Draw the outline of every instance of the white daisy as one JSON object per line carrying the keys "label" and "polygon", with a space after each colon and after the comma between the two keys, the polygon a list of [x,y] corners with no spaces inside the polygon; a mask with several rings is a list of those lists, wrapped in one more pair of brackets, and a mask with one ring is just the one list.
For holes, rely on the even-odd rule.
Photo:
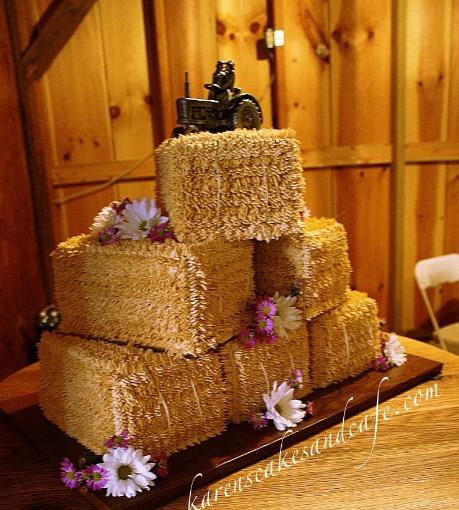
{"label": "white daisy", "polygon": [[407,358],[404,346],[400,342],[396,334],[392,332],[389,337],[384,346],[383,352],[386,358],[390,364],[397,366],[401,366],[406,362]]}
{"label": "white daisy", "polygon": [[276,292],[273,298],[277,308],[277,314],[272,318],[274,325],[274,329],[277,335],[284,338],[287,336],[287,330],[294,330],[299,328],[302,318],[301,311],[293,306],[296,302],[297,298],[296,296],[281,296]]}
{"label": "white daisy", "polygon": [[161,216],[161,210],[156,207],[156,203],[154,199],[144,198],[140,200],[133,200],[131,204],[127,204],[122,214],[124,220],[119,227],[122,240],[123,239],[132,239],[136,240],[141,239],[147,236],[149,231],[153,226],[167,222],[168,218],[164,216]]}
{"label": "white daisy", "polygon": [[294,390],[294,388],[290,387],[287,382],[283,382],[278,388],[277,382],[274,382],[271,394],[264,394],[263,399],[267,408],[266,418],[273,420],[275,426],[277,430],[282,431],[289,427],[294,427],[303,420],[306,412],[301,410],[307,406],[300,401],[301,400],[292,399]]}
{"label": "white daisy", "polygon": [[106,206],[97,214],[93,221],[93,223],[89,229],[95,233],[98,233],[107,228],[117,228],[121,220],[120,216],[116,212],[111,206]]}
{"label": "white daisy", "polygon": [[109,450],[109,452],[103,456],[103,463],[98,464],[108,472],[108,481],[105,486],[107,490],[107,496],[125,496],[129,498],[135,496],[137,492],[141,492],[145,489],[149,491],[149,487],[154,485],[154,481],[157,477],[151,470],[155,464],[149,463],[150,455],[144,457],[141,449],[136,450],[132,447],[126,448],[116,448]]}

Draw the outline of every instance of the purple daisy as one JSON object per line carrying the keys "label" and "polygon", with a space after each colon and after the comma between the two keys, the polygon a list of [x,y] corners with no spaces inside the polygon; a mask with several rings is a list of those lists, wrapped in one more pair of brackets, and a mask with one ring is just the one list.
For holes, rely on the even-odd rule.
{"label": "purple daisy", "polygon": [[273,322],[271,318],[266,317],[261,320],[257,321],[256,327],[256,331],[257,335],[261,335],[270,334],[273,330],[274,326]]}
{"label": "purple daisy", "polygon": [[128,434],[127,431],[122,431],[118,434],[114,435],[108,439],[106,440],[105,445],[108,449],[119,448],[123,448],[125,449],[129,447],[130,439]]}
{"label": "purple daisy", "polygon": [[301,389],[303,386],[303,382],[302,371],[299,369],[292,369],[290,373],[290,376],[288,380],[288,385],[295,389]]}
{"label": "purple daisy", "polygon": [[266,318],[271,318],[277,314],[277,307],[273,299],[269,298],[263,298],[256,304],[256,321],[260,321]]}
{"label": "purple daisy", "polygon": [[152,460],[155,464],[154,468],[153,469],[154,473],[159,477],[164,478],[168,476],[168,455],[163,452],[162,452],[157,455],[153,456]]}
{"label": "purple daisy", "polygon": [[390,364],[385,356],[382,355],[372,361],[372,369],[375,371],[381,372],[385,372],[390,369]]}
{"label": "purple daisy", "polygon": [[250,349],[255,347],[256,345],[256,341],[255,337],[253,333],[249,328],[244,328],[237,336],[237,340],[241,345],[247,349]]}
{"label": "purple daisy", "polygon": [[61,478],[62,482],[70,489],[74,489],[79,486],[82,478],[82,472],[77,470],[72,462],[68,458],[64,458],[60,464]]}
{"label": "purple daisy", "polygon": [[255,339],[256,342],[260,343],[273,344],[276,342],[277,338],[276,334],[275,334],[274,330],[270,331],[270,332],[262,334],[258,333]]}
{"label": "purple daisy", "polygon": [[95,464],[88,467],[83,471],[83,475],[85,482],[86,486],[90,489],[94,491],[102,489],[106,485],[109,476],[108,471],[99,465]]}
{"label": "purple daisy", "polygon": [[97,239],[100,244],[105,245],[110,245],[115,243],[119,241],[120,237],[119,236],[119,231],[117,228],[111,227],[106,227],[106,228],[99,232],[97,236]]}
{"label": "purple daisy", "polygon": [[147,236],[152,242],[156,242],[163,243],[167,239],[171,239],[176,240],[175,236],[170,225],[169,220],[164,223],[158,224],[151,228]]}
{"label": "purple daisy", "polygon": [[257,412],[252,414],[248,417],[248,422],[254,430],[260,430],[267,427],[268,425],[268,420],[264,413]]}
{"label": "purple daisy", "polygon": [[132,202],[129,198],[125,197],[121,202],[113,202],[111,205],[112,209],[120,216],[125,209],[127,204],[132,204]]}

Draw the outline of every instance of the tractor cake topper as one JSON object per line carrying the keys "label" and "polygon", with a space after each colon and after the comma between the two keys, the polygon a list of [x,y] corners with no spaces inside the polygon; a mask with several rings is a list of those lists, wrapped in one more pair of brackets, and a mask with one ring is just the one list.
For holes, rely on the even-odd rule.
{"label": "tractor cake topper", "polygon": [[209,91],[207,99],[194,98],[190,97],[190,84],[188,80],[188,73],[185,73],[185,97],[178,98],[176,103],[177,111],[177,123],[181,125],[173,130],[172,136],[194,133],[201,131],[219,132],[238,128],[259,129],[263,121],[261,108],[255,97],[247,93],[242,93],[240,88],[234,87],[235,77],[235,63],[231,61],[218,61],[212,77],[212,82],[203,86]]}

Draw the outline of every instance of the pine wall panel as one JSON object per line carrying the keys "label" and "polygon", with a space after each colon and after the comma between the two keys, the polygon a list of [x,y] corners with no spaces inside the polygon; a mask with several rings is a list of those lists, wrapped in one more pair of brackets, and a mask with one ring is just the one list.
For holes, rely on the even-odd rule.
{"label": "pine wall panel", "polygon": [[[317,51],[329,51],[329,14],[327,2],[319,0],[274,0],[274,20],[275,26],[283,29],[285,33],[285,46],[276,50],[276,81],[275,86],[278,126],[294,128],[303,150],[328,147],[331,143],[330,64],[330,58],[320,58]],[[305,170],[306,190],[305,201],[314,216],[333,216],[335,212],[335,198],[334,173],[332,169]]]}
{"label": "pine wall panel", "polygon": [[[459,144],[459,31],[459,0],[454,0],[452,4],[451,21],[450,75],[449,83],[448,122],[447,139],[451,142]],[[459,164],[448,164],[446,171],[445,216],[444,253],[459,253]],[[450,320],[459,316],[459,283],[445,287],[442,297],[441,305],[443,309],[443,317]]]}
{"label": "pine wall panel", "polygon": [[[417,142],[434,142],[447,141],[450,65],[451,37],[451,0],[440,0],[433,2],[426,0],[409,0],[407,7],[407,50],[408,54],[406,72],[406,139],[408,143]],[[427,311],[414,280],[414,268],[417,260],[444,254],[445,226],[446,166],[441,164],[424,164],[422,165],[407,165],[406,170],[405,185],[409,198],[406,203],[406,230],[409,234],[405,240],[405,287],[409,305],[405,307],[404,329],[423,328],[429,324]],[[434,301],[436,309],[441,305],[439,292],[430,291],[430,296]]]}
{"label": "pine wall panel", "polygon": [[[365,0],[330,1],[332,46],[331,50],[332,76],[333,144],[339,145],[390,143],[390,58],[391,50],[390,1],[369,2]],[[389,313],[389,232],[390,218],[389,195],[389,167],[376,167],[354,168],[342,168],[336,172],[336,216],[344,225],[348,233],[353,274],[353,285],[358,289],[363,290],[378,301],[381,316],[387,318]]]}

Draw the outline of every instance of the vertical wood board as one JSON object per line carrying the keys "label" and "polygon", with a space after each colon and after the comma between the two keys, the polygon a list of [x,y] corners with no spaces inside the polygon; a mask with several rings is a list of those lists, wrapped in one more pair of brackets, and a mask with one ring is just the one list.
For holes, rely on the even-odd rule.
{"label": "vertical wood board", "polygon": [[[409,56],[407,63],[407,94],[406,137],[408,143],[413,142],[444,141],[446,137],[448,96],[449,58],[451,26],[451,0],[440,0],[433,2],[426,0],[412,0],[407,7],[407,49]],[[412,226],[406,231],[410,234],[405,241],[405,255],[404,259],[406,279],[405,287],[408,304],[405,314],[404,330],[430,328],[428,314],[415,282],[414,273],[415,264],[419,260],[443,254],[444,244],[444,223],[446,174],[444,165],[426,164],[421,166],[411,165],[406,169],[405,188],[411,190],[411,201],[407,201],[407,221]],[[440,294],[431,290],[429,294],[437,309],[440,304]]]}
{"label": "vertical wood board", "polygon": [[176,124],[175,100],[184,95],[184,74],[188,71],[191,84],[190,91],[193,97],[206,97],[207,92],[202,84],[210,82],[217,58],[216,29],[216,13],[215,0],[151,0],[153,4],[154,18],[154,27],[147,31],[147,38],[155,34],[158,54],[152,57],[157,59],[154,68],[158,75],[162,108],[162,129],[164,138],[169,137]]}
{"label": "vertical wood board", "polygon": [[[264,119],[263,127],[272,127],[271,96],[271,84],[270,65],[268,60],[261,60],[257,58],[257,41],[264,43],[265,32],[267,27],[267,0],[216,0],[217,55],[219,60],[235,60],[236,80],[235,85],[243,90],[255,96],[261,104]],[[207,82],[211,81],[209,76]]]}
{"label": "vertical wood board", "polygon": [[[448,125],[447,139],[451,142],[459,143],[459,27],[459,0],[453,0],[452,6],[451,27],[450,80],[449,78]],[[444,253],[459,253],[459,164],[449,164],[446,171],[445,216]],[[459,283],[445,287],[442,296],[443,317],[448,320],[459,320]]]}
{"label": "vertical wood board", "polygon": [[[53,141],[54,166],[66,164],[86,163],[113,160],[113,153],[109,115],[106,77],[105,75],[103,50],[101,38],[99,13],[97,8],[93,8],[83,21],[71,39],[58,56],[46,74],[48,91],[49,111],[52,132],[50,136]],[[38,4],[43,12],[43,0],[37,0]]]}
{"label": "vertical wood board", "polygon": [[44,284],[40,270],[34,211],[26,159],[12,50],[10,42],[5,10],[3,4],[0,10],[0,96],[0,213],[2,225],[0,236],[0,285],[2,300],[0,312],[0,379],[30,363],[34,352],[34,347],[38,337],[36,327],[37,314],[45,304]]}
{"label": "vertical wood board", "polygon": [[151,111],[151,98],[149,88],[145,35],[142,6],[141,0],[122,2],[118,0],[100,0],[99,5],[104,48],[104,57],[109,99],[109,108],[115,160],[123,160],[141,158],[153,148],[153,133]]}
{"label": "vertical wood board", "polygon": [[[295,131],[303,149],[327,147],[331,145],[330,64],[328,59],[321,59],[316,52],[320,45],[329,48],[328,25],[328,4],[319,0],[274,0],[274,18],[275,28],[283,29],[285,33],[285,46],[275,49],[275,62],[276,82],[274,87],[278,109],[276,113],[279,127],[292,127]],[[307,206],[315,216],[333,216],[335,212],[334,174],[332,170],[323,169],[319,171],[305,171],[306,191],[305,198]]]}
{"label": "vertical wood board", "polygon": [[[331,49],[333,142],[338,145],[362,143],[388,143],[390,128],[390,53],[391,49],[390,30],[390,2],[386,0],[377,3],[353,0],[349,1],[335,1],[330,3],[330,18],[333,40]],[[368,168],[362,169],[345,169],[336,173],[337,191],[336,216],[345,226],[349,237],[351,263],[353,267],[353,285],[377,300],[381,316],[387,317],[389,312],[389,231],[390,219],[389,196],[389,172],[387,168]]]}

